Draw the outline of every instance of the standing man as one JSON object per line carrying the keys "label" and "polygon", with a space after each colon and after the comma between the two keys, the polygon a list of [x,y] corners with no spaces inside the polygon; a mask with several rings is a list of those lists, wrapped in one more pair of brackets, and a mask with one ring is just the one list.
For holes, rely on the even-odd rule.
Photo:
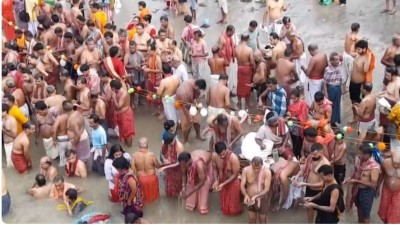
{"label": "standing man", "polygon": [[373,85],[368,83],[364,83],[362,86],[362,93],[364,97],[360,103],[358,105],[357,103],[353,105],[353,109],[357,118],[359,122],[358,126],[359,136],[359,140],[363,140],[368,130],[369,130],[372,126],[374,130],[376,127],[375,113],[377,98],[375,94],[372,94],[372,91]]}
{"label": "standing man", "polygon": [[197,30],[195,31],[194,32],[194,36],[193,40],[191,44],[191,48],[190,52],[192,59],[192,65],[193,69],[192,70],[194,78],[197,79],[201,78],[202,79],[209,80],[209,77],[205,76],[209,73],[207,73],[207,68],[206,61],[209,53],[208,52],[208,48],[206,43],[203,38],[203,34],[201,30]]}
{"label": "standing man", "polygon": [[229,78],[229,89],[231,92],[236,94],[237,81],[236,68],[237,64],[235,62],[235,46],[236,44],[234,39],[235,27],[232,25],[228,25],[225,32],[219,37],[218,44],[218,48],[219,46],[221,56],[225,59],[228,64],[229,64],[226,73],[228,74]]}
{"label": "standing man", "polygon": [[218,84],[214,85],[212,85],[209,89],[209,94],[207,95],[208,99],[207,103],[208,107],[208,122],[213,119],[220,113],[227,112],[224,110],[228,109],[232,109],[230,101],[230,92],[228,86],[227,88],[228,79],[228,75],[224,74],[220,74],[222,75],[219,75]]}
{"label": "standing man", "polygon": [[167,38],[170,40],[174,40],[175,38],[175,32],[173,27],[169,22],[168,16],[164,15],[160,17],[160,29],[164,29],[165,30],[167,34]]}
{"label": "standing man", "polygon": [[[138,51],[136,43],[134,41],[130,41],[129,44],[129,52],[126,53],[124,57],[124,64],[127,71],[128,79],[129,77],[128,82],[131,86],[145,88],[145,75],[142,66],[144,64],[145,60],[143,55],[142,52]],[[131,102],[134,107],[135,105],[135,101],[134,96],[132,97],[131,95]],[[138,103],[142,105],[142,98],[139,94],[138,99]]]}
{"label": "standing man", "polygon": [[355,164],[355,169],[354,173],[351,178],[344,181],[344,184],[348,183],[352,185],[351,193],[347,194],[351,196],[350,202],[346,202],[346,208],[350,210],[354,202],[357,208],[358,219],[358,223],[363,223],[367,224],[370,223],[370,214],[375,196],[379,177],[381,172],[381,167],[374,159],[372,155],[372,147],[367,143],[363,143],[359,148],[361,155],[356,157]]}
{"label": "standing man", "polygon": [[4,148],[6,157],[6,161],[7,167],[13,167],[13,162],[12,164],[11,156],[13,148],[13,143],[15,139],[17,136],[17,122],[15,118],[9,115],[10,106],[7,104],[3,103],[2,106],[2,136],[4,143]]}
{"label": "standing man", "polygon": [[92,129],[91,134],[92,140],[92,145],[91,152],[93,155],[93,159],[92,170],[95,171],[101,175],[104,176],[104,164],[106,156],[107,144],[107,134],[105,130],[100,124],[100,117],[96,114],[91,114],[89,117],[89,125]]}
{"label": "standing man", "polygon": [[296,70],[299,76],[300,80],[302,84],[305,84],[307,79],[306,75],[302,69],[301,68],[302,65],[303,67],[306,63],[306,54],[304,48],[304,44],[302,40],[297,35],[295,31],[291,31],[287,36],[289,41],[290,41],[290,45],[293,51],[292,56],[291,54],[290,60],[294,62],[296,66]]}
{"label": "standing man", "polygon": [[[314,143],[311,147],[311,154],[307,157],[306,161],[305,166],[301,167],[299,173],[295,176],[294,181],[296,186],[301,187],[306,187],[305,197],[313,197],[318,195],[322,192],[324,182],[321,178],[318,173],[319,168],[325,165],[330,165],[329,160],[324,156],[323,145],[318,143]],[[314,220],[314,208],[308,208],[307,210],[308,224],[312,224]],[[303,178],[304,182],[298,182],[298,178],[301,176],[305,177]]]}
{"label": "standing man", "polygon": [[30,145],[30,140],[29,138],[31,134],[35,132],[35,127],[29,123],[25,123],[23,126],[23,132],[18,135],[14,140],[13,145],[13,149],[11,154],[11,158],[15,169],[16,169],[18,173],[23,174],[27,174],[28,170],[32,168],[32,162],[29,149]]}
{"label": "standing man", "polygon": [[176,97],[176,93],[178,88],[180,84],[180,80],[178,76],[176,75],[172,75],[161,80],[159,88],[157,90],[157,94],[162,100],[165,115],[167,120],[173,120],[177,125],[178,123],[178,114],[175,105]]}
{"label": "standing man", "polygon": [[214,170],[214,175],[215,181],[213,185],[213,189],[220,192],[221,207],[222,211],[226,215],[237,215],[241,213],[240,200],[240,182],[238,178],[240,167],[240,163],[238,157],[229,150],[224,142],[217,142],[214,148],[216,152],[212,158]]}
{"label": "standing man", "polygon": [[190,153],[186,152],[183,152],[178,155],[178,161],[183,173],[183,177],[181,197],[186,200],[186,209],[192,211],[197,208],[201,214],[208,214],[209,210],[209,191],[211,186],[210,179],[207,175],[207,167],[206,163],[204,159],[200,157],[196,157],[192,158]]}
{"label": "standing man", "polygon": [[267,215],[269,207],[269,192],[271,185],[272,177],[271,170],[264,167],[262,158],[257,156],[251,160],[251,165],[244,168],[242,172],[241,186],[240,187],[242,195],[244,195],[244,204],[247,206],[248,212],[249,223],[254,223],[267,224]]}
{"label": "standing man", "polygon": [[242,109],[242,99],[245,98],[245,107],[248,108],[250,107],[250,103],[251,85],[253,77],[253,70],[255,67],[255,63],[253,53],[254,50],[248,46],[249,44],[249,34],[247,33],[241,35],[241,41],[239,45],[235,49],[235,53],[238,64],[237,77],[238,84],[237,89],[238,101],[238,105],[239,109]]}
{"label": "standing man", "polygon": [[53,137],[53,127],[58,113],[56,108],[48,108],[48,107],[43,100],[42,100],[35,102],[35,108],[37,112],[37,119],[36,121],[37,133],[39,133],[43,140],[43,145],[47,156],[48,156],[52,159],[54,159],[58,157],[58,152],[56,146],[54,145],[52,137]]}
{"label": "standing man", "polygon": [[67,123],[70,115],[73,109],[73,104],[69,101],[67,100],[62,102],[62,107],[63,107],[62,111],[57,117],[54,123],[53,128],[53,145],[56,145],[58,153],[60,157],[60,160],[59,167],[64,167],[66,162],[65,156],[65,152],[69,149],[70,143],[69,138],[67,134]]}
{"label": "standing man", "polygon": [[113,80],[110,82],[110,86],[113,92],[111,97],[113,102],[114,110],[117,124],[119,128],[119,137],[121,141],[123,141],[129,148],[132,144],[132,140],[135,133],[135,122],[133,112],[130,106],[130,97],[127,91],[122,86],[121,82],[117,80]]}
{"label": "standing man", "polygon": [[176,100],[180,103],[178,109],[179,118],[181,123],[183,138],[184,143],[187,143],[192,125],[193,124],[196,133],[196,137],[201,140],[203,140],[201,136],[200,129],[200,124],[201,118],[199,114],[194,115],[190,115],[189,110],[191,106],[187,104],[196,104],[197,99],[200,95],[200,90],[206,90],[206,81],[203,79],[196,80],[192,79],[188,79],[188,80],[182,83],[178,88],[176,94]]}
{"label": "standing man", "polygon": [[[389,67],[395,66],[394,60],[394,56],[397,54],[400,54],[400,34],[395,34],[392,39],[392,45],[387,48],[383,56],[382,57],[381,62],[384,66]],[[384,80],[384,85],[387,85],[388,81],[385,77]]]}
{"label": "standing man", "polygon": [[259,33],[258,25],[257,21],[253,20],[252,19],[249,24],[248,30],[241,35],[246,34],[249,36],[247,44],[248,48],[249,46],[253,51],[253,52],[260,48],[259,39],[260,31]]}
{"label": "standing man", "polygon": [[313,98],[316,92],[321,91],[324,77],[324,71],[325,69],[328,65],[327,56],[325,53],[319,52],[318,47],[316,44],[311,44],[307,47],[309,52],[312,57],[311,58],[308,66],[307,69],[302,65],[301,64],[301,68],[306,75],[308,79],[307,86],[305,87],[306,101],[309,106],[310,106],[313,100]]}
{"label": "standing man", "polygon": [[275,71],[274,77],[277,81],[277,82],[285,91],[287,95],[287,97],[290,97],[292,88],[296,88],[298,84],[299,79],[299,75],[297,72],[296,68],[296,64],[292,62],[290,58],[292,54],[292,49],[288,48],[284,50],[284,56],[276,60]]}
{"label": "standing man", "polygon": [[331,126],[336,127],[336,124],[341,124],[341,100],[342,96],[341,85],[343,80],[342,71],[340,64],[339,54],[335,52],[331,53],[329,58],[330,62],[328,66],[325,69],[323,77],[324,80],[323,85],[323,89],[324,95],[328,97],[328,98],[332,103],[332,107]]}
{"label": "standing man", "polygon": [[220,48],[218,46],[214,46],[211,50],[212,50],[212,57],[210,58],[208,58],[208,66],[210,67],[211,75],[210,74],[211,79],[211,83],[214,83],[215,81],[213,78],[213,76],[218,76],[221,74],[226,73],[226,68],[229,64],[229,62],[221,56]]}
{"label": "standing man", "polygon": [[283,14],[287,9],[287,7],[284,0],[268,0],[267,3],[264,14],[263,15],[263,22],[262,26],[268,26],[268,31],[270,32],[274,32],[278,34],[280,34],[282,26],[282,20]]}
{"label": "standing man", "polygon": [[285,57],[285,51],[287,48],[287,46],[285,42],[281,41],[279,36],[278,33],[272,32],[271,32],[269,36],[270,43],[273,47],[272,52],[271,64],[270,62],[271,67],[275,68],[278,59]]}
{"label": "standing man", "polygon": [[218,21],[217,24],[225,24],[227,23],[226,19],[227,20],[228,9],[228,5],[227,0],[218,0],[218,3],[221,10],[221,20]]}
{"label": "standing man", "polygon": [[158,177],[156,174],[156,169],[160,168],[161,164],[153,152],[150,152],[147,138],[142,137],[139,141],[139,151],[137,151],[132,155],[131,168],[137,175],[139,183],[143,191],[143,202],[144,204],[152,202],[159,198],[159,184]]}
{"label": "standing man", "polygon": [[[354,59],[357,55],[355,44],[361,39],[358,35],[360,28],[360,24],[358,23],[352,23],[350,32],[346,34],[345,38],[344,47],[343,60],[344,72],[345,70],[344,79],[344,86],[347,88],[346,86],[348,78],[352,76],[353,70],[353,65]],[[346,89],[343,89],[342,92],[346,92]]]}
{"label": "standing man", "polygon": [[382,221],[387,224],[396,224],[400,223],[400,217],[398,213],[397,213],[400,209],[400,149],[396,148],[391,150],[391,157],[384,160],[382,164],[383,174],[378,185],[378,190],[382,182],[383,182],[381,198],[378,214]]}

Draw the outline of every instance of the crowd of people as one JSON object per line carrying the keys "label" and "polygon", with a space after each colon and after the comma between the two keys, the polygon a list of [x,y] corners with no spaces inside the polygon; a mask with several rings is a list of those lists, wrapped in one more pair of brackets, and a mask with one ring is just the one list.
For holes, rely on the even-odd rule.
{"label": "crowd of people", "polygon": [[[66,182],[65,177],[79,177],[84,179],[94,172],[108,179],[110,202],[121,202],[125,223],[149,223],[143,216],[143,206],[160,198],[159,174],[163,174],[166,197],[177,197],[184,200],[186,209],[204,214],[209,212],[209,191],[219,192],[221,209],[224,215],[239,215],[246,208],[249,223],[267,223],[268,212],[303,205],[307,210],[308,223],[339,223],[341,213],[357,206],[358,223],[369,223],[375,195],[381,193],[378,215],[384,223],[400,223],[400,183],[400,103],[400,34],[395,34],[381,61],[385,67],[384,88],[381,92],[373,91],[373,77],[382,73],[375,71],[376,56],[368,42],[359,36],[360,23],[353,23],[344,38],[344,53],[324,53],[315,42],[307,45],[311,58],[307,60],[305,45],[290,17],[284,14],[287,9],[284,0],[267,0],[262,25],[253,19],[245,31],[237,32],[234,25],[228,25],[210,49],[204,38],[205,30],[195,24],[197,1],[191,1],[188,8],[187,1],[166,1],[167,8],[174,8],[182,15],[185,26],[181,32],[176,31],[166,15],[161,16],[158,30],[152,23],[152,13],[144,1],[138,1],[139,13],[126,26],[118,29],[113,20],[114,12],[121,9],[120,1],[90,2],[89,13],[82,10],[86,3],[80,0],[72,0],[71,7],[54,1],[21,1],[3,0],[2,95],[2,136],[6,167],[13,168],[21,175],[30,172],[33,164],[40,164],[40,172],[35,178],[35,184],[26,192],[36,198],[47,197],[64,200],[56,209],[67,211],[69,215],[76,215],[94,203],[78,196],[85,188]],[[131,147],[136,134],[134,110],[138,107],[152,107],[154,118],[164,122],[160,156],[150,151],[147,137],[141,137],[134,153],[124,151],[123,146]],[[268,152],[267,158],[259,155],[246,159],[244,140],[247,135],[244,130],[247,122],[260,126],[252,139],[260,152]],[[348,91],[352,104],[353,118],[345,124],[342,118],[342,99]],[[207,149],[196,150],[187,148],[192,125],[197,139],[210,141]],[[38,139],[42,139],[45,152],[39,162],[32,162],[32,142],[38,143]],[[7,214],[11,202],[3,172],[2,214]],[[222,25],[227,23],[228,8],[226,0],[219,0]],[[267,46],[260,46],[260,30],[266,30],[269,38]],[[349,157],[354,157],[354,173],[349,175],[346,171]],[[57,174],[56,162],[64,170],[64,174]],[[262,116],[249,113],[249,109],[260,112]],[[378,108],[380,112],[379,121],[374,114]],[[358,137],[350,137],[353,129]],[[106,221],[110,215],[100,215]],[[251,106],[256,100],[257,108]]]}

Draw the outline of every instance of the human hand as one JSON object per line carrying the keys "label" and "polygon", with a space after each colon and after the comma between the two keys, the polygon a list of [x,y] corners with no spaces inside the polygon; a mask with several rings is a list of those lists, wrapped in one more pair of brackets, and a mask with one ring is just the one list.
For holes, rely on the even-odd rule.
{"label": "human hand", "polygon": [[249,207],[250,200],[251,200],[249,196],[247,194],[244,199],[244,204],[248,205]]}
{"label": "human hand", "polygon": [[313,197],[305,197],[303,200],[306,202],[311,202],[313,199]]}
{"label": "human hand", "polygon": [[307,186],[306,185],[306,183],[304,182],[298,182],[296,186],[299,187]]}
{"label": "human hand", "polygon": [[317,205],[314,203],[310,202],[306,202],[305,204],[304,202],[304,207],[307,208],[313,208]]}

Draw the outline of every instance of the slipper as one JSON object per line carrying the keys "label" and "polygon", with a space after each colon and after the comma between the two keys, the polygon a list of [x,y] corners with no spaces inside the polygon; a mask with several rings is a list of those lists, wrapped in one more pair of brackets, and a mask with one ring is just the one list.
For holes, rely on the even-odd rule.
{"label": "slipper", "polygon": [[391,11],[389,9],[385,9],[380,12],[382,13],[386,13]]}

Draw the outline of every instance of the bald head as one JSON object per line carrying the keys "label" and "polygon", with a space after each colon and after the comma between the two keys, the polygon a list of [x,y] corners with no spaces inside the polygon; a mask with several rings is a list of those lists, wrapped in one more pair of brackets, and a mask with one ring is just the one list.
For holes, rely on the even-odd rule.
{"label": "bald head", "polygon": [[40,160],[40,164],[47,164],[51,165],[52,163],[50,157],[46,156],[42,157]]}
{"label": "bald head", "polygon": [[214,46],[213,48],[212,46],[212,53],[215,54],[219,53],[220,49],[218,46]]}
{"label": "bald head", "polygon": [[6,84],[7,87],[10,88],[14,88],[15,87],[15,83],[13,79],[7,79]]}
{"label": "bald head", "polygon": [[144,137],[142,137],[141,139],[140,137],[139,143],[139,147],[142,148],[148,148],[148,139]]}
{"label": "bald head", "polygon": [[260,61],[262,58],[262,52],[261,51],[257,49],[254,53],[254,58],[256,61]]}

